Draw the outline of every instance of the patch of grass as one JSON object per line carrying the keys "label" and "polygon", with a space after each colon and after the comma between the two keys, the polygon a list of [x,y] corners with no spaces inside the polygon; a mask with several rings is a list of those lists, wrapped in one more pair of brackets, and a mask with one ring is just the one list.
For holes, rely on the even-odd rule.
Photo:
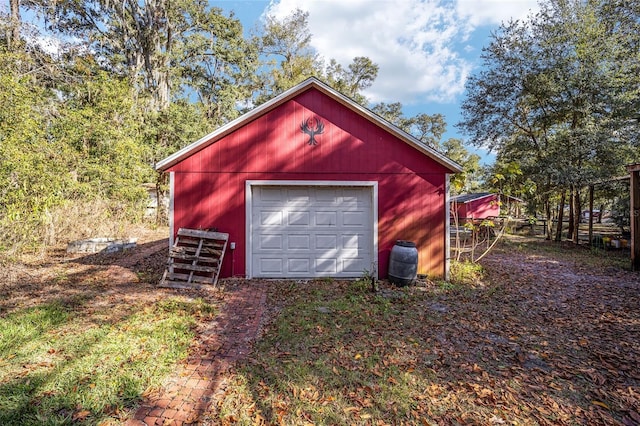
{"label": "patch of grass", "polygon": [[514,251],[534,256],[551,256],[559,260],[564,260],[573,261],[580,265],[590,268],[605,268],[609,267],[625,270],[630,270],[630,254],[628,249],[605,249],[593,247],[583,244],[577,246],[571,242],[567,241],[558,242],[554,241],[546,240],[542,236],[534,237],[522,237],[514,235],[506,235],[501,242],[496,248],[504,252]]}
{"label": "patch of grass", "polygon": [[231,421],[241,425],[252,425],[261,419],[269,423],[292,425],[311,423],[340,425],[369,424],[428,424],[436,418],[424,403],[424,392],[437,381],[434,371],[424,358],[431,356],[429,337],[431,320],[424,307],[429,295],[412,289],[388,287],[381,293],[372,293],[368,284],[358,282],[329,285],[316,281],[313,298],[308,288],[298,287],[267,334],[258,342],[253,358],[239,369],[224,399],[220,402],[218,416],[222,422]]}
{"label": "patch of grass", "polygon": [[157,302],[157,308],[171,314],[187,313],[200,318],[210,318],[214,316],[217,311],[217,307],[207,302],[203,298],[199,297],[197,298],[188,300],[176,298],[165,299]]}
{"label": "patch of grass", "polygon": [[450,281],[439,280],[435,282],[438,288],[442,291],[447,292],[459,289],[460,286],[459,286]]}
{"label": "patch of grass", "polygon": [[456,285],[475,285],[481,282],[484,274],[484,269],[481,264],[468,261],[458,261],[452,260],[450,266],[450,282]]}
{"label": "patch of grass", "polygon": [[128,409],[134,406],[146,390],[159,386],[178,360],[184,358],[194,335],[193,327],[199,315],[213,315],[213,307],[200,299],[192,300],[172,298],[153,304],[130,306],[125,313],[114,316],[96,309],[86,310],[55,301],[26,309],[17,310],[0,319],[0,425],[95,424],[118,418]]}

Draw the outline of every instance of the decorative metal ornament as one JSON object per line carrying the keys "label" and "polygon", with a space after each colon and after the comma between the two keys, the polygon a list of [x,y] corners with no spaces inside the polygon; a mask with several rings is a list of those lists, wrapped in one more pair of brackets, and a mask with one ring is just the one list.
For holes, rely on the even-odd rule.
{"label": "decorative metal ornament", "polygon": [[324,133],[324,124],[318,117],[307,118],[307,119],[303,121],[300,127],[302,132],[310,136],[308,143],[310,145],[317,145],[317,141],[314,136]]}

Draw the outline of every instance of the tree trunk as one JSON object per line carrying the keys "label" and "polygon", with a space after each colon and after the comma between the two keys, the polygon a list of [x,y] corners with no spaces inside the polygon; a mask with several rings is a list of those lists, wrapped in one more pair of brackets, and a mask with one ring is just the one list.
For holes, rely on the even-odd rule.
{"label": "tree trunk", "polygon": [[548,197],[546,197],[546,199],[544,203],[546,216],[545,229],[546,240],[551,240],[552,228],[552,214],[551,203]]}
{"label": "tree trunk", "polygon": [[573,240],[574,232],[574,227],[575,223],[574,218],[575,214],[574,210],[575,204],[574,206],[573,200],[575,189],[571,184],[569,192],[569,220],[567,237],[569,240]]}
{"label": "tree trunk", "polygon": [[580,190],[577,188],[575,188],[574,193],[573,203],[574,219],[573,217],[574,223],[574,231],[572,240],[575,245],[579,244],[579,228],[581,216],[581,209]]}
{"label": "tree trunk", "polygon": [[599,209],[599,213],[597,221],[598,224],[600,224],[602,223],[602,219],[604,212],[604,205],[602,204],[600,204]]}
{"label": "tree trunk", "polygon": [[9,51],[16,51],[19,44],[20,36],[20,26],[21,22],[20,13],[20,0],[10,0],[10,13],[11,15],[9,28],[7,32],[7,43]]}
{"label": "tree trunk", "polygon": [[559,206],[556,231],[555,240],[558,242],[562,240],[562,232],[564,216],[564,206],[566,198],[566,190],[563,190],[561,194],[561,198]]}
{"label": "tree trunk", "polygon": [[594,192],[595,188],[594,185],[590,185],[589,188],[589,194],[588,192],[589,200],[589,211],[588,234],[588,242],[589,246],[593,246],[593,214],[594,216],[593,207]]}

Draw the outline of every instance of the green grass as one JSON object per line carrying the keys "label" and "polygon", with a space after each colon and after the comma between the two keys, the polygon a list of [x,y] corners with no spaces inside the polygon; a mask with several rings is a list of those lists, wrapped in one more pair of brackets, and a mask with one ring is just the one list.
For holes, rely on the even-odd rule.
{"label": "green grass", "polygon": [[576,245],[568,241],[558,242],[545,240],[543,236],[531,237],[524,237],[513,235],[507,235],[496,249],[505,252],[511,252],[509,251],[531,254],[529,255],[552,256],[558,259],[574,261],[581,264],[586,267],[599,268],[610,267],[630,270],[630,256],[629,249],[606,249],[591,247],[585,244]]}
{"label": "green grass", "polygon": [[456,261],[452,260],[450,266],[450,283],[456,285],[468,285],[480,282],[483,278],[484,268],[479,264],[464,260],[465,261]]}
{"label": "green grass", "polygon": [[184,358],[194,335],[193,329],[197,316],[212,314],[213,307],[199,299],[191,300],[174,298],[152,304],[132,306],[115,316],[112,310],[84,309],[82,301],[68,302],[53,301],[29,308],[16,310],[0,319],[0,425],[13,425],[95,424],[115,421],[126,410],[136,405],[145,391],[159,386],[178,360]]}
{"label": "green grass", "polygon": [[398,419],[412,419],[417,422],[430,416],[420,411],[419,398],[425,388],[429,386],[434,374],[420,362],[425,355],[426,341],[418,330],[406,328],[404,324],[424,323],[427,315],[423,309],[415,309],[423,298],[409,289],[398,289],[388,293],[370,293],[368,281],[359,281],[354,283],[336,282],[329,285],[323,282],[313,283],[313,288],[297,288],[286,296],[289,300],[273,326],[273,330],[258,343],[255,357],[238,372],[233,385],[234,391],[221,403],[219,416],[223,421],[232,419],[240,424],[254,424],[259,417],[280,424],[327,424],[340,425],[363,424],[375,420],[393,422]]}

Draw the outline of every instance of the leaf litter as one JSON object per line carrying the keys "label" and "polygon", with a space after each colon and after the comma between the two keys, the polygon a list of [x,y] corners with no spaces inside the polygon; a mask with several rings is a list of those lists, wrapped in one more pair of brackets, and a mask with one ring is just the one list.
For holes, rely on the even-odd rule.
{"label": "leaf litter", "polygon": [[[252,357],[239,367],[235,380],[242,381],[245,391],[230,387],[210,418],[224,424],[241,423],[243,401],[255,404],[265,424],[494,424],[569,425],[579,424],[640,425],[640,274],[613,266],[601,267],[588,250],[533,250],[506,246],[484,259],[485,276],[481,283],[470,286],[446,286],[428,282],[426,286],[398,289],[381,282],[381,292],[372,293],[363,285],[355,292],[353,283],[321,281],[299,284],[268,282],[272,320],[257,343]],[[383,297],[384,292],[401,292],[408,297]]]}

